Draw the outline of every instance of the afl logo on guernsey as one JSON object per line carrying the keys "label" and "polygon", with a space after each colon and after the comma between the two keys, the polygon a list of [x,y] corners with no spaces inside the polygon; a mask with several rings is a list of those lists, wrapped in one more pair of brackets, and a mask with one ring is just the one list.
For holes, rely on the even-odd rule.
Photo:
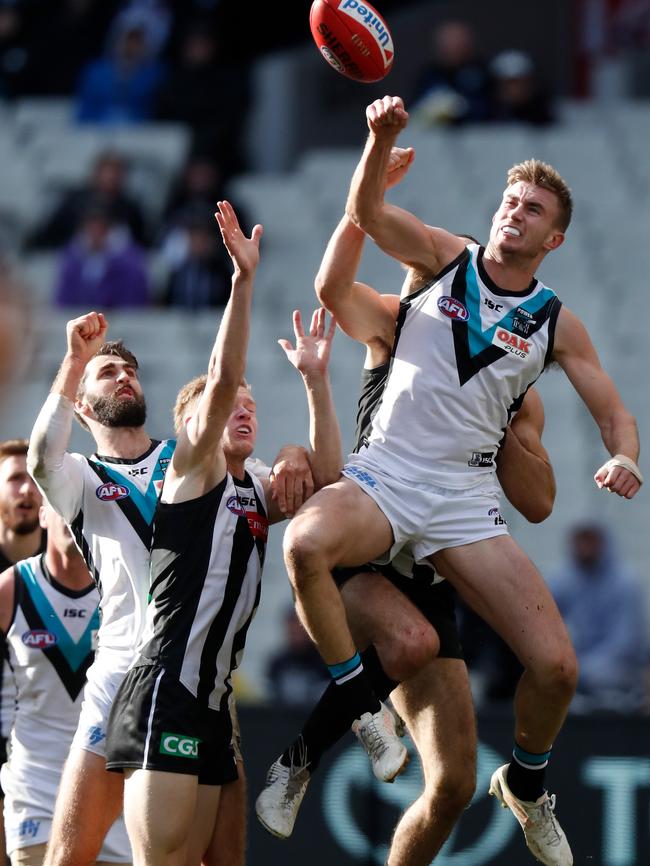
{"label": "afl logo on guernsey", "polygon": [[441,296],[438,300],[437,304],[440,311],[448,318],[465,322],[470,318],[469,312],[463,303],[456,299],[450,296]]}
{"label": "afl logo on guernsey", "polygon": [[103,484],[96,489],[96,494],[97,498],[103,501],[116,501],[128,497],[130,493],[129,487],[112,482]]}
{"label": "afl logo on guernsey", "polygon": [[238,516],[245,516],[246,512],[237,496],[231,496],[227,501],[226,506],[232,513]]}
{"label": "afl logo on guernsey", "polygon": [[42,629],[33,629],[22,634],[22,641],[26,647],[43,650],[52,647],[57,643],[57,636],[49,631]]}

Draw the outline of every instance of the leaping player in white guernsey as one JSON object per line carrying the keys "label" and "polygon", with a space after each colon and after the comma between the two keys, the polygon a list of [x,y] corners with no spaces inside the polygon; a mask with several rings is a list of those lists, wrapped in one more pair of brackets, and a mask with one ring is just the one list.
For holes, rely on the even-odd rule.
{"label": "leaping player in white guernsey", "polygon": [[[2,783],[6,793],[5,812],[9,855],[14,865],[41,866],[50,834],[56,795],[64,765],[77,725],[87,671],[93,659],[99,623],[99,594],[66,524],[48,504],[39,509],[40,526],[47,531],[47,552],[20,561],[0,575],[0,626],[7,642],[8,656],[14,676],[16,709],[10,734],[10,757],[2,769]],[[98,857],[97,865],[131,862],[131,851],[123,820],[120,816],[109,830]]]}
{"label": "leaping player in white guernsey", "polygon": [[369,728],[382,745],[371,755],[388,781],[401,771],[408,757],[363,673],[330,569],[394,555],[408,541],[417,561],[427,560],[454,585],[468,604],[506,641],[525,668],[516,693],[513,761],[495,771],[490,790],[521,822],[530,852],[548,866],[571,866],[573,857],[544,786],[544,770],[576,687],[576,656],[555,604],[536,568],[510,537],[500,513],[494,458],[511,413],[550,361],[557,361],[592,413],[611,458],[595,474],[596,485],[629,499],[636,494],[643,479],[636,463],[639,447],[635,420],[625,408],[615,385],[603,370],[584,326],[534,274],[546,255],[561,245],[572,214],[571,193],[555,169],[532,159],[511,169],[501,204],[494,215],[487,249],[470,244],[384,201],[384,178],[392,147],[409,120],[400,97],[385,97],[367,107],[369,139],[351,184],[346,213],[380,248],[425,278],[422,288],[402,297],[397,326],[382,304],[368,305],[366,328],[376,328],[378,341],[394,334],[391,368],[366,446],[348,460],[341,480],[315,495],[300,511],[285,533],[285,559],[302,617],[334,677],[349,694],[348,718],[362,738]]}
{"label": "leaping player in white guernsey", "polygon": [[[67,323],[67,349],[59,372],[32,431],[27,467],[45,496],[70,527],[100,592],[101,621],[98,650],[88,676],[77,732],[62,777],[47,856],[48,866],[82,866],[97,859],[104,835],[122,809],[123,778],[105,770],[106,729],[111,703],[132,660],[143,627],[149,580],[149,550],[155,505],[175,442],[153,440],[144,429],[146,410],[136,357],[119,341],[105,342],[107,324],[103,314],[91,312]],[[307,479],[298,464],[302,450],[293,446],[280,452],[274,466],[278,503],[292,513],[295,496],[310,492],[311,479],[306,457]],[[232,840],[232,866],[240,866],[244,858],[244,826],[227,820],[229,808],[238,821],[245,794],[242,774],[239,780],[224,788],[216,834],[227,833]],[[89,429],[95,441],[96,454],[89,458],[66,452],[74,416]],[[268,467],[250,468],[268,475]]]}

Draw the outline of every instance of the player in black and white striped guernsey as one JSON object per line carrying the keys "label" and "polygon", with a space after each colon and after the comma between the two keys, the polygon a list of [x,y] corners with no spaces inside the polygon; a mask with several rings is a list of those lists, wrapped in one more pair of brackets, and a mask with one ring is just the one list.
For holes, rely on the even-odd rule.
{"label": "player in black and white striped guernsey", "polygon": [[[256,226],[250,239],[243,236],[231,205],[220,201],[217,219],[235,269],[231,296],[222,319],[207,373],[181,389],[175,411],[177,446],[168,469],[153,526],[150,602],[140,653],[117,694],[109,721],[107,768],[125,772],[125,815],[136,866],[172,864],[184,851],[184,862],[198,863],[212,833],[221,784],[236,778],[228,704],[232,672],[241,659],[248,629],[258,603],[268,525],[285,517],[269,494],[269,483],[250,476],[244,466],[254,447],[257,428],[254,399],[244,380],[253,281],[259,257],[260,226]],[[297,348],[282,340],[281,345],[303,377],[310,407],[312,450],[310,462],[316,488],[339,476],[341,461],[338,427],[331,399],[327,369],[334,324],[325,335],[325,312],[319,309],[312,319],[311,334],[304,335],[299,313],[294,314]]]}

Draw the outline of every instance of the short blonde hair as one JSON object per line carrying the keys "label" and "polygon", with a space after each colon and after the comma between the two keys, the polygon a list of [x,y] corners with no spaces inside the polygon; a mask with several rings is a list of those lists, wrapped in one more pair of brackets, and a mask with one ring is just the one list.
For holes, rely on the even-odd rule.
{"label": "short blonde hair", "polygon": [[27,456],[29,443],[27,439],[13,439],[0,442],[0,462],[1,462],[10,457],[17,456]]}
{"label": "short blonde hair", "polygon": [[553,166],[536,159],[529,159],[513,166],[509,170],[507,176],[507,187],[511,186],[519,182],[529,183],[552,192],[557,198],[560,210],[559,227],[562,232],[566,231],[570,223],[573,210],[573,203],[571,191],[567,183]]}
{"label": "short blonde hair", "polygon": [[[205,389],[207,381],[207,374],[202,374],[193,379],[181,388],[177,396],[173,412],[174,428],[177,435],[183,429],[183,421],[188,406],[202,395]],[[245,387],[250,393],[251,387],[244,377],[240,383],[240,387]]]}

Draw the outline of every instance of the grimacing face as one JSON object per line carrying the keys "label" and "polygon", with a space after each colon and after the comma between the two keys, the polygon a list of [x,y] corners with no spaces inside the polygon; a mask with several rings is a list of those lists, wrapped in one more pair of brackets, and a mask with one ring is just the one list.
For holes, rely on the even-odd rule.
{"label": "grimacing face", "polygon": [[127,361],[119,357],[106,355],[92,358],[86,367],[83,383],[83,395],[77,402],[76,409],[86,418],[93,418],[105,427],[142,427],[146,419],[146,406],[142,389],[137,374],[137,370]]}
{"label": "grimacing face", "polygon": [[255,445],[258,425],[256,413],[256,404],[249,390],[243,386],[238,389],[235,406],[228,420],[222,436],[222,443],[226,457],[247,458],[253,452]]}
{"label": "grimacing face", "polygon": [[515,254],[525,258],[535,258],[541,254],[557,248],[563,242],[564,234],[558,227],[560,212],[559,203],[554,193],[547,189],[522,181],[520,181],[506,188],[500,206],[493,218],[490,239],[491,246],[506,254]]}
{"label": "grimacing face", "polygon": [[41,494],[27,471],[26,462],[26,456],[22,455],[8,456],[0,462],[0,518],[5,528],[19,535],[27,535],[34,531],[39,525],[38,514],[42,499]]}

